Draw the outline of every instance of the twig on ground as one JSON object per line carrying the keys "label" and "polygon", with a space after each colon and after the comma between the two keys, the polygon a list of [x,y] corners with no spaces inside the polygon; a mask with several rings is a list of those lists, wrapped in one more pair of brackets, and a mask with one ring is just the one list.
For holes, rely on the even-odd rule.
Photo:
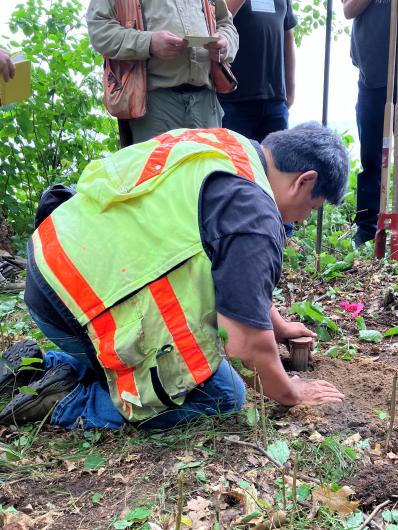
{"label": "twig on ground", "polygon": [[390,416],[389,427],[387,432],[386,441],[386,450],[388,451],[390,447],[392,433],[393,431],[395,419],[396,409],[397,386],[398,372],[396,372],[393,377],[392,389],[390,409]]}
{"label": "twig on ground", "polygon": [[[227,443],[239,445],[249,447],[257,451],[264,456],[277,468],[281,470],[283,467],[279,462],[274,459],[261,447],[255,444],[248,442],[226,438]],[[297,474],[297,478],[305,482],[310,482],[318,485],[321,484],[321,481],[315,478],[302,474]]]}
{"label": "twig on ground", "polygon": [[391,500],[387,500],[375,507],[373,511],[371,513],[365,520],[357,530],[363,530],[372,520],[382,508],[389,504],[390,504]]}
{"label": "twig on ground", "polygon": [[176,521],[175,530],[180,530],[181,526],[182,519],[182,515],[184,500],[183,494],[184,486],[184,472],[180,471],[177,482],[178,482],[178,497],[177,510]]}
{"label": "twig on ground", "polygon": [[262,382],[261,381],[259,377],[258,381],[260,390],[260,407],[261,419],[262,435],[263,445],[265,450],[266,450],[268,446],[268,442],[266,426],[265,400]]}
{"label": "twig on ground", "polygon": [[7,291],[16,292],[21,291],[25,289],[25,281],[21,282],[18,282],[2,284],[0,288],[0,291]]}

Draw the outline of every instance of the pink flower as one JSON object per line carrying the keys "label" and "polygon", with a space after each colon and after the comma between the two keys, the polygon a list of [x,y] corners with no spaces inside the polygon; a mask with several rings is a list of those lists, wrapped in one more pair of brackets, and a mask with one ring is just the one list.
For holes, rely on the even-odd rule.
{"label": "pink flower", "polygon": [[340,306],[350,313],[352,313],[352,318],[355,318],[359,316],[364,307],[364,304],[360,302],[351,304],[346,301],[342,301],[341,303],[340,301]]}

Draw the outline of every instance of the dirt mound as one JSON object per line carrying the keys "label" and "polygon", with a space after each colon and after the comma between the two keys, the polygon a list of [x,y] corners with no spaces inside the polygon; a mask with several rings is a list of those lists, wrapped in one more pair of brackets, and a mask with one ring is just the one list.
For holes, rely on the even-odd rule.
{"label": "dirt mound", "polygon": [[[314,358],[314,371],[303,375],[306,379],[324,379],[330,381],[345,394],[346,398],[342,404],[325,405],[311,409],[307,407],[294,407],[287,413],[305,424],[314,423],[321,434],[329,434],[338,433],[347,434],[358,431],[362,437],[370,437],[372,442],[384,440],[388,422],[378,417],[376,410],[388,411],[390,406],[392,383],[394,369],[376,361],[360,358],[347,362],[319,355]],[[395,433],[395,445],[398,441],[397,433]]]}
{"label": "dirt mound", "polygon": [[363,507],[369,507],[380,503],[387,499],[398,495],[398,475],[396,467],[387,465],[376,466],[372,465],[363,468],[355,477],[351,482],[356,492],[356,497],[360,500]]}

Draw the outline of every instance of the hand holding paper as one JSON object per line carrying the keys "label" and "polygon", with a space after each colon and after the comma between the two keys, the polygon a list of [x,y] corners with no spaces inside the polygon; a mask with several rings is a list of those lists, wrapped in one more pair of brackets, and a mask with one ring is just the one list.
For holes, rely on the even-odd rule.
{"label": "hand holding paper", "polygon": [[2,76],[5,82],[8,82],[8,80],[13,78],[15,74],[15,66],[14,66],[10,57],[9,53],[3,50],[0,50],[0,73]]}

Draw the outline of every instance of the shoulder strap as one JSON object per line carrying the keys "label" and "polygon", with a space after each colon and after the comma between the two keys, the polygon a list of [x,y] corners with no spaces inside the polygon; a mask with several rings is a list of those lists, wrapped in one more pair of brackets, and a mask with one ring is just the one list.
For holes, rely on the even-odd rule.
{"label": "shoulder strap", "polygon": [[211,4],[211,0],[202,0],[202,6],[208,30],[210,36],[214,35],[216,32],[216,18],[215,9]]}
{"label": "shoulder strap", "polygon": [[144,26],[141,5],[141,0],[115,0],[116,14],[118,20],[122,26],[139,30],[144,30]]}

